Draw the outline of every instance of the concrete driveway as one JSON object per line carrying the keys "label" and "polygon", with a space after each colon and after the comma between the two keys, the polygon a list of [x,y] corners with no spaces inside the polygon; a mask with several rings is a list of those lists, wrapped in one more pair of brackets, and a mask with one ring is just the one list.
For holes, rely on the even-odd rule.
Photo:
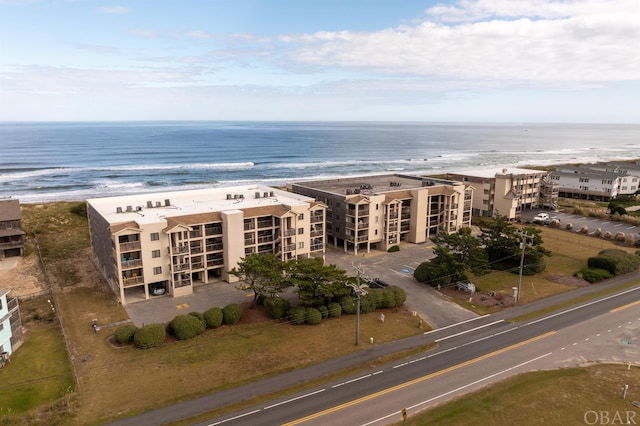
{"label": "concrete driveway", "polygon": [[431,287],[417,282],[413,277],[413,272],[419,264],[434,257],[433,252],[433,247],[430,243],[422,244],[403,243],[400,247],[400,251],[392,253],[382,252],[373,252],[368,254],[356,256],[331,247],[327,249],[326,258],[327,263],[333,264],[347,271],[348,275],[356,275],[358,268],[362,272],[364,277],[371,279],[378,278],[392,285],[396,285],[404,289],[407,294],[406,305],[434,328],[438,328],[457,323],[461,321],[477,317],[476,314],[451,301]]}

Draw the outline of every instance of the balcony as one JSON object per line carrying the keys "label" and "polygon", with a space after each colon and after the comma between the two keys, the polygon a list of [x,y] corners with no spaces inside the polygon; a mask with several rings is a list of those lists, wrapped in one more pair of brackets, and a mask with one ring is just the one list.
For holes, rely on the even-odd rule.
{"label": "balcony", "polygon": [[324,235],[323,231],[311,231],[310,233],[310,237],[320,237]]}
{"label": "balcony", "polygon": [[222,233],[222,228],[221,226],[207,227],[205,225],[205,235],[208,236],[217,235],[221,235]]}
{"label": "balcony", "polygon": [[259,244],[271,242],[275,241],[274,240],[274,236],[272,235],[267,235],[263,236],[259,236],[258,239],[257,238]]}
{"label": "balcony", "polygon": [[281,233],[283,233],[283,236],[287,237],[294,236],[296,234],[296,230],[292,228],[290,229],[285,230]]}
{"label": "balcony", "polygon": [[140,276],[136,277],[132,277],[126,278],[128,277],[123,277],[123,287],[130,287],[144,283],[144,277]]}
{"label": "balcony", "polygon": [[257,223],[258,228],[264,228],[273,227],[273,221],[271,220],[258,220],[258,225]]}
{"label": "balcony", "polygon": [[140,259],[133,259],[129,260],[124,260],[120,263],[122,263],[122,269],[126,269],[137,268],[142,266],[142,260]]}
{"label": "balcony", "polygon": [[22,247],[24,246],[24,242],[21,240],[19,241],[15,241],[1,242],[0,245],[0,249],[8,249],[18,247]]}
{"label": "balcony", "polygon": [[185,245],[181,245],[183,246],[172,247],[172,252],[173,254],[177,254],[188,253],[189,251],[189,247]]}
{"label": "balcony", "polygon": [[173,265],[173,271],[176,272],[184,271],[189,269],[189,263],[179,263]]}
{"label": "balcony", "polygon": [[323,249],[323,244],[314,244],[310,246],[310,251],[319,251]]}
{"label": "balcony", "polygon": [[199,269],[203,269],[204,267],[204,263],[201,261],[197,261],[199,262],[194,262],[191,264],[191,268],[192,270]]}
{"label": "balcony", "polygon": [[253,238],[245,238],[244,243],[245,241],[245,245],[252,245],[256,243],[256,240]]}
{"label": "balcony", "polygon": [[295,244],[291,244],[283,246],[283,251],[286,252],[291,252],[295,250]]}
{"label": "balcony", "polygon": [[223,249],[223,244],[221,243],[217,243],[213,244],[207,244],[206,247],[206,251],[209,252],[214,251],[218,251]]}
{"label": "balcony", "polygon": [[125,252],[139,250],[141,249],[141,242],[139,241],[134,241],[132,242],[127,242],[121,243],[119,244],[120,250],[121,252]]}
{"label": "balcony", "polygon": [[189,232],[189,237],[193,239],[194,238],[199,238],[203,236],[201,230],[194,230]]}
{"label": "balcony", "polygon": [[190,248],[190,252],[193,254],[198,254],[203,253],[203,249],[202,246],[194,246]]}
{"label": "balcony", "polygon": [[254,230],[255,228],[256,227],[254,222],[252,221],[250,222],[245,222],[244,225],[244,230]]}
{"label": "balcony", "polygon": [[224,259],[222,258],[216,258],[218,259],[213,259],[207,260],[207,267],[213,267],[220,266],[224,265]]}
{"label": "balcony", "polygon": [[317,215],[313,214],[315,215],[311,215],[310,219],[310,223],[318,223],[323,221],[323,215],[321,214]]}
{"label": "balcony", "polygon": [[188,286],[192,285],[191,284],[191,281],[187,279],[185,280],[178,280],[174,281],[174,287],[177,288]]}

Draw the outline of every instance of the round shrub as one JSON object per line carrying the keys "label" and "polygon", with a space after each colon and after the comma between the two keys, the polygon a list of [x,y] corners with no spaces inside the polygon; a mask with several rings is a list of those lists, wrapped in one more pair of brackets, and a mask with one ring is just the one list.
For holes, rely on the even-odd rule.
{"label": "round shrub", "polygon": [[565,227],[567,231],[568,230],[572,230],[573,228],[573,224],[569,223],[567,223]]}
{"label": "round shrub", "polygon": [[202,323],[205,328],[206,328],[207,322],[206,324],[206,319],[204,318],[204,314],[199,312],[193,311],[194,312],[190,312],[189,315],[193,316],[199,319]]}
{"label": "round shrub", "polygon": [[224,324],[231,325],[237,324],[240,320],[241,316],[241,307],[237,304],[229,304],[223,308],[223,320]]}
{"label": "round shrub", "polygon": [[594,230],[594,235],[598,237],[601,237],[602,235],[602,229],[600,228],[596,228],[595,232]]}
{"label": "round shrub", "polygon": [[342,308],[340,304],[336,302],[330,302],[327,307],[329,317],[334,318],[340,317],[342,313]]}
{"label": "round shrub", "polygon": [[592,268],[584,268],[577,274],[590,283],[594,283],[600,281],[610,278],[612,276],[610,272],[606,270],[602,269]]}
{"label": "round shrub", "polygon": [[206,328],[204,323],[196,317],[191,315],[178,315],[170,322],[169,327],[170,333],[180,340],[185,340],[190,339],[202,333]]}
{"label": "round shrub", "polygon": [[342,313],[347,314],[356,314],[356,310],[357,308],[355,298],[352,296],[347,295],[340,298],[339,302],[342,308]]}
{"label": "round shrub", "polygon": [[615,240],[619,242],[624,242],[625,237],[625,233],[623,232],[617,232],[615,235]]}
{"label": "round shrub", "polygon": [[204,314],[205,321],[208,328],[217,328],[221,326],[223,321],[223,312],[221,308],[215,307],[207,310]]}
{"label": "round shrub", "polygon": [[365,314],[370,313],[376,310],[377,306],[378,297],[376,292],[370,291],[368,293],[360,298],[360,313]]}
{"label": "round shrub", "polygon": [[400,306],[406,301],[407,295],[405,291],[401,288],[397,286],[392,286],[390,287],[392,290],[395,298],[395,302],[396,306]]}
{"label": "round shrub", "polygon": [[322,320],[322,316],[319,310],[315,308],[311,307],[307,307],[306,309],[305,307],[305,322],[308,324],[315,325],[320,324],[321,320]]}
{"label": "round shrub", "polygon": [[588,226],[584,225],[586,226],[582,226],[580,230],[580,233],[584,233],[585,234],[589,232],[589,230]]}
{"label": "round shrub", "polygon": [[122,344],[130,343],[133,339],[135,332],[139,329],[133,324],[126,324],[117,328],[114,334],[115,339],[117,343]]}
{"label": "round shrub", "polygon": [[606,239],[612,239],[612,233],[610,231],[606,231],[604,235],[602,236]]}
{"label": "round shrub", "polygon": [[295,306],[290,309],[288,314],[290,322],[295,325],[300,325],[305,323],[306,312],[306,308],[302,306]]}
{"label": "round shrub", "polygon": [[270,316],[274,319],[280,319],[284,318],[286,314],[290,307],[290,301],[286,298],[277,297],[273,298],[267,299],[265,303],[268,308]]}
{"label": "round shrub", "polygon": [[394,293],[393,288],[388,287],[379,290],[380,296],[378,302],[378,308],[392,308],[396,307],[396,302]]}
{"label": "round shrub", "polygon": [[329,311],[327,307],[328,306],[320,305],[322,306],[318,306],[317,309],[321,314],[323,319],[328,317],[329,315]]}
{"label": "round shrub", "polygon": [[391,253],[392,252],[398,252],[400,249],[401,248],[397,245],[393,245],[395,246],[391,246],[387,251]]}
{"label": "round shrub", "polygon": [[136,331],[134,335],[134,342],[137,348],[146,349],[160,346],[164,341],[166,335],[164,326],[158,323],[154,323],[143,326]]}

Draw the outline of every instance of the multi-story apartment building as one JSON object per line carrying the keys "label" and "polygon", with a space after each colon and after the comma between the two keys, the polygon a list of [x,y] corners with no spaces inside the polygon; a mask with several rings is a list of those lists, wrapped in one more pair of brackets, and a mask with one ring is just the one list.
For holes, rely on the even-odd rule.
{"label": "multi-story apartment building", "polygon": [[[597,172],[605,172],[621,176],[614,191],[619,195],[632,195],[640,192],[640,162],[637,161],[632,163],[628,162],[616,162],[589,164],[585,164],[579,167],[570,169],[565,167],[561,168],[571,172],[577,169],[576,174],[582,171]],[[610,180],[612,175],[604,176],[605,179]]]}
{"label": "multi-story apartment building", "polygon": [[15,199],[0,199],[0,259],[5,257],[22,256],[24,253],[24,238],[25,234],[22,229],[21,224],[21,213],[19,200]]}
{"label": "multi-story apartment building", "polygon": [[218,281],[235,282],[238,278],[228,273],[242,258],[253,253],[272,253],[283,261],[312,257],[324,257],[325,245],[325,205],[307,197],[260,185],[243,186],[93,199],[87,201],[89,224],[95,262],[122,304],[137,300],[148,299],[150,295],[165,291],[174,296],[192,294],[194,285]]}
{"label": "multi-story apartment building", "polygon": [[[559,194],[561,197],[599,201],[609,201],[616,198],[621,192],[622,180],[631,177],[614,172],[595,170],[589,167],[578,167],[562,166],[550,173],[550,179],[559,184]],[[637,189],[637,177],[635,184]]]}
{"label": "multi-story apartment building", "polygon": [[510,219],[517,219],[523,210],[534,208],[548,208],[554,210],[558,208],[557,204],[559,192],[558,184],[548,178],[548,172],[521,168],[489,168],[448,173],[451,178],[473,186],[473,215],[491,217],[496,213],[506,216]]}
{"label": "multi-story apartment building", "polygon": [[[0,290],[0,357],[9,356],[22,344],[23,340],[20,312],[17,298],[8,298],[9,290]],[[2,359],[0,359],[0,367],[2,364]]]}
{"label": "multi-story apartment building", "polygon": [[473,189],[462,183],[438,179],[396,174],[370,176],[302,182],[291,184],[290,188],[293,192],[313,197],[327,206],[326,225],[327,243],[342,249],[346,252],[369,252],[373,249],[385,250],[404,241],[415,243],[421,243],[441,231],[451,233],[471,224],[471,202]]}

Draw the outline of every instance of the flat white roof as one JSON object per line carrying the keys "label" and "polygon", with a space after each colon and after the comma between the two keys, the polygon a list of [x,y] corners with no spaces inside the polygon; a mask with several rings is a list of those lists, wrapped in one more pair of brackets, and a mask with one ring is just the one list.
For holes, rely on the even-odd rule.
{"label": "flat white roof", "polygon": [[464,175],[476,177],[487,178],[492,178],[497,175],[516,174],[514,175],[529,174],[533,174],[548,173],[541,170],[528,169],[512,167],[507,168],[505,167],[495,167],[493,168],[474,169],[461,171],[451,172],[452,175]]}
{"label": "flat white roof", "polygon": [[292,193],[263,185],[246,185],[241,186],[142,194],[90,199],[86,201],[103,217],[111,224],[131,221],[135,221],[141,224],[164,222],[166,217],[170,217],[204,213],[238,210],[249,208],[276,205],[287,205],[291,206],[304,205],[315,201],[313,198]]}

